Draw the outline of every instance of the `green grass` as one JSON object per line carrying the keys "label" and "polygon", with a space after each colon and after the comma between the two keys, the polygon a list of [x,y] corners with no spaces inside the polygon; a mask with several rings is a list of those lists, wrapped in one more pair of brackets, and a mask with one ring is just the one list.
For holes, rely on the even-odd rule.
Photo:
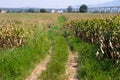
{"label": "green grass", "polygon": [[62,16],[59,16],[56,24],[55,27],[52,28],[51,30],[57,31],[55,30],[60,30],[60,29],[65,21],[66,21],[66,18],[65,17],[61,15]]}
{"label": "green grass", "polygon": [[69,41],[69,45],[73,47],[75,51],[78,51],[79,53],[79,67],[78,76],[79,80],[120,80],[120,66],[114,63],[107,59],[102,60],[98,60],[95,55],[95,54],[97,50],[96,46],[92,45],[93,44],[86,43],[82,41],[75,38],[70,38]]}
{"label": "green grass", "polygon": [[63,80],[63,76],[65,75],[63,75],[65,72],[65,67],[68,57],[68,48],[67,43],[64,37],[57,32],[55,31],[58,30],[61,28],[62,24],[65,20],[63,16],[59,16],[61,17],[58,17],[58,21],[56,27],[54,27],[49,31],[49,35],[51,38],[53,46],[52,46],[53,48],[52,57],[50,62],[47,67],[47,69],[41,74],[43,75],[40,75],[39,79],[42,80]]}
{"label": "green grass", "polygon": [[50,47],[50,42],[48,38],[47,32],[45,30],[41,29],[39,25],[35,27],[36,31],[35,29],[34,37],[33,37],[30,39],[28,39],[28,43],[23,47],[18,48],[14,49],[4,50],[0,50],[0,80],[25,80],[26,76],[28,76],[29,73],[31,73],[31,71],[37,63],[41,61],[47,54],[48,51]]}
{"label": "green grass", "polygon": [[62,74],[64,74],[65,70],[65,65],[67,61],[68,55],[68,49],[67,44],[65,40],[62,36],[58,35],[54,38],[54,40],[53,51],[51,60],[47,67],[47,68],[42,74],[39,79],[42,80],[62,80],[62,76],[61,78]]}

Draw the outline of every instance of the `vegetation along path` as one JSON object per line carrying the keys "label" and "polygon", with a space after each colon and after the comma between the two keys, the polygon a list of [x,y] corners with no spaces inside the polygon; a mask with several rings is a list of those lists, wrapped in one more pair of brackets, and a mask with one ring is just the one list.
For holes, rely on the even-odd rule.
{"label": "vegetation along path", "polygon": [[36,66],[34,70],[32,72],[28,77],[26,80],[37,80],[38,77],[42,72],[43,71],[46,69],[48,63],[49,63],[51,56],[50,54],[52,53],[52,48],[51,48],[48,53],[50,53],[45,57],[47,58],[43,59],[44,60],[37,65]]}
{"label": "vegetation along path", "polygon": [[[40,80],[42,79],[45,80],[52,80],[57,79],[55,80],[61,79],[60,77],[61,73],[64,73],[65,66],[65,62],[67,62],[67,52],[68,54],[66,47],[67,49],[67,44],[64,43],[66,43],[64,38],[60,35],[58,34],[60,33],[56,33],[56,30],[58,30],[58,28],[54,27],[54,29],[49,30],[51,31],[50,32],[49,36],[52,37],[53,40],[51,40],[53,44],[52,47],[54,48],[50,50],[49,53],[53,53],[51,55],[47,55],[46,57],[40,64],[36,65],[35,69],[34,69],[30,75],[26,80],[38,80],[40,78]],[[60,28],[60,24],[62,24],[63,17],[58,17],[58,21],[59,21],[57,25],[57,27],[59,26]],[[49,74],[49,69],[50,71],[51,76],[50,78],[48,73],[47,75],[48,72]],[[56,70],[58,70],[59,68],[59,71],[56,72]],[[53,36],[56,36],[54,39]],[[55,72],[57,75],[54,75]],[[50,30],[54,30],[55,31],[52,31]],[[54,71],[51,71],[52,70],[54,69]],[[62,44],[61,45],[61,46],[58,45]],[[59,46],[60,48],[57,47]],[[54,63],[55,65],[52,64]],[[40,76],[42,77],[38,77],[39,76]]]}
{"label": "vegetation along path", "polygon": [[53,49],[52,49],[48,52],[53,54],[49,55],[47,55],[45,59],[41,63],[37,65],[30,75],[26,80],[39,80],[37,79],[42,80],[78,80],[77,77],[78,73],[77,75],[78,69],[78,56],[77,52],[73,52],[69,49],[68,48],[67,43],[64,37],[60,34],[59,33],[59,27],[61,27],[61,24],[65,21],[61,21],[64,20],[63,17],[59,17],[58,20],[57,26],[51,29],[49,33],[51,34],[49,34],[53,40],[53,46],[52,44]]}

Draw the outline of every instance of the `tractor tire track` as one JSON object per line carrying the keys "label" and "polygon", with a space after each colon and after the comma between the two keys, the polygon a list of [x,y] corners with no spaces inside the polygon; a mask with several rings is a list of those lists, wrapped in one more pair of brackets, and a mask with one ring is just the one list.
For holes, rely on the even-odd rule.
{"label": "tractor tire track", "polygon": [[69,50],[69,54],[68,61],[66,67],[66,74],[67,80],[78,80],[77,74],[78,76],[77,72],[78,74],[78,56],[77,52],[74,53]]}
{"label": "tractor tire track", "polygon": [[50,49],[48,53],[50,53],[45,57],[46,58],[41,61],[43,62],[41,62],[37,65],[36,66],[32,72],[27,78],[26,80],[37,80],[37,79],[44,70],[46,70],[47,66],[47,65],[49,62],[51,58],[52,49]]}

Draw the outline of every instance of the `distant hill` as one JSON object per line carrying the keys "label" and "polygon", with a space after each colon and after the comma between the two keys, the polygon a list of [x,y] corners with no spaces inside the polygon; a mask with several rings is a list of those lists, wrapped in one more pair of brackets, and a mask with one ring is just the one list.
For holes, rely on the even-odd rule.
{"label": "distant hill", "polygon": [[115,1],[105,3],[103,4],[91,5],[88,6],[90,7],[102,7],[115,6],[120,6],[120,0],[113,0]]}
{"label": "distant hill", "polygon": [[[116,6],[120,6],[120,0],[115,0],[111,2],[107,2],[103,4],[90,5],[87,6],[90,7],[103,7]],[[78,8],[82,5],[76,5],[75,8]]]}

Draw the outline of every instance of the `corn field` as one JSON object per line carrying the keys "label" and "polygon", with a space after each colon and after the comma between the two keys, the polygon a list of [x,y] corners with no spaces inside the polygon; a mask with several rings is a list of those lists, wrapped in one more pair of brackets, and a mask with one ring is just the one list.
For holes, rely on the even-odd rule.
{"label": "corn field", "polygon": [[19,23],[16,21],[0,21],[0,48],[9,48],[23,46],[25,43],[25,32],[21,24],[20,26]]}
{"label": "corn field", "polygon": [[94,19],[90,20],[77,20],[66,22],[63,27],[64,32],[65,30],[64,36],[67,37],[70,35],[73,35],[79,38],[84,41],[89,42],[95,45],[97,45],[98,49],[96,53],[96,57],[97,55],[98,59],[109,58],[112,60],[114,60],[118,62],[120,58],[120,17],[119,15],[117,16],[106,18],[99,19],[99,18]]}

